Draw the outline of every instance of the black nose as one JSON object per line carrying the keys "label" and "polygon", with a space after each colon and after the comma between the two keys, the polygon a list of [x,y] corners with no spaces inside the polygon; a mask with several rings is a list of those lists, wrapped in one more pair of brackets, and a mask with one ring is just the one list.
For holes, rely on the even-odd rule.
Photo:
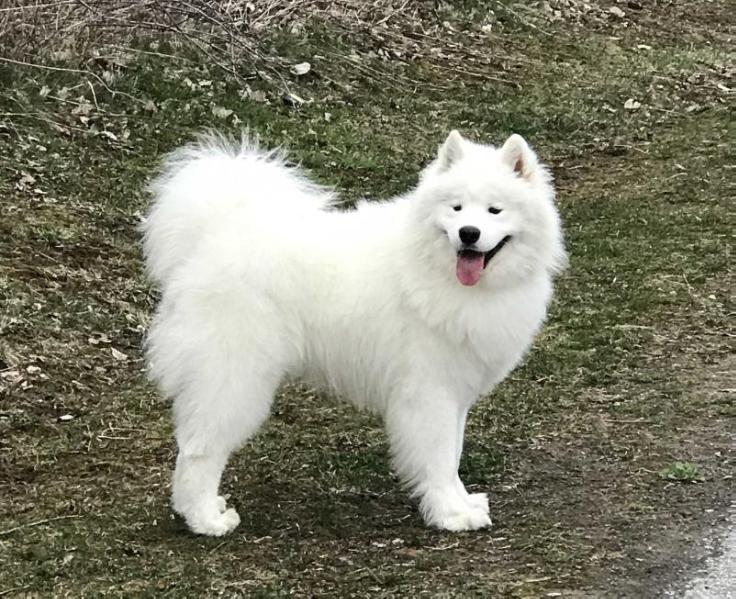
{"label": "black nose", "polygon": [[471,226],[464,226],[459,229],[459,236],[461,241],[465,244],[472,244],[476,242],[480,237],[480,231],[477,227]]}

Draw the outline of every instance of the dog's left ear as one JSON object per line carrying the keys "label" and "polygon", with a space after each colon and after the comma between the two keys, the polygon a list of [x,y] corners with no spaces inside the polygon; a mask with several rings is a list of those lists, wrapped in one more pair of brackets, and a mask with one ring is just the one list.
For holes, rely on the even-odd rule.
{"label": "dog's left ear", "polygon": [[456,130],[452,130],[439,150],[437,160],[440,172],[445,171],[462,158],[464,153],[464,140],[461,134]]}
{"label": "dog's left ear", "polygon": [[513,171],[523,178],[529,180],[537,169],[537,159],[536,155],[527,144],[523,137],[517,134],[512,134],[506,141],[500,150],[502,159]]}

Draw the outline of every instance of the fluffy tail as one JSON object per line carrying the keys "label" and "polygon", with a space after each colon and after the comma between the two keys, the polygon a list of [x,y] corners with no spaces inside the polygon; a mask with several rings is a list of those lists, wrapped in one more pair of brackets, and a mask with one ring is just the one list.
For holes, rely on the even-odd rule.
{"label": "fluffy tail", "polygon": [[258,217],[269,213],[280,218],[300,219],[309,213],[322,210],[331,205],[335,198],[333,193],[312,183],[297,169],[286,165],[283,153],[276,151],[266,152],[259,149],[257,144],[244,136],[239,144],[217,135],[212,134],[201,137],[198,142],[180,149],[169,155],[159,176],[152,181],[149,188],[154,197],[153,207],[142,226],[147,273],[153,281],[162,284],[169,280],[178,267],[186,263],[204,234],[221,223],[233,218],[242,218],[245,226],[257,226]]}

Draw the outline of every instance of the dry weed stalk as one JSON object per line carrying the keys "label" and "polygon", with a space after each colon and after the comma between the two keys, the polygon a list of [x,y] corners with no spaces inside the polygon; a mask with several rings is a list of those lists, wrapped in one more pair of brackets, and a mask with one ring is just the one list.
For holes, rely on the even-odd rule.
{"label": "dry weed stalk", "polygon": [[225,71],[237,77],[242,76],[244,67],[269,79],[280,72],[281,59],[264,50],[263,40],[277,30],[299,31],[307,22],[319,22],[336,25],[345,30],[365,31],[373,26],[381,26],[408,10],[409,1],[385,0],[333,0],[82,0],[5,0],[0,6],[0,51],[8,58],[34,62],[52,53],[64,52],[82,58],[93,56],[96,51],[111,44],[118,45],[152,37],[167,36],[175,43],[191,45]]}

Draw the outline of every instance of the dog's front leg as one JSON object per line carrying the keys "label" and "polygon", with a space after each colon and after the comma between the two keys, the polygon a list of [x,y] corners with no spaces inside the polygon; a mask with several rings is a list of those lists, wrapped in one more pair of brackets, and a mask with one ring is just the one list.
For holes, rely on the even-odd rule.
{"label": "dog's front leg", "polygon": [[394,466],[399,475],[413,490],[413,494],[420,498],[420,509],[426,523],[437,528],[455,531],[479,529],[490,525],[487,500],[484,494],[468,494],[458,476],[458,468],[461,452],[467,406],[447,395],[434,390],[433,394],[414,394],[395,397],[386,414],[386,425],[390,440]]}

